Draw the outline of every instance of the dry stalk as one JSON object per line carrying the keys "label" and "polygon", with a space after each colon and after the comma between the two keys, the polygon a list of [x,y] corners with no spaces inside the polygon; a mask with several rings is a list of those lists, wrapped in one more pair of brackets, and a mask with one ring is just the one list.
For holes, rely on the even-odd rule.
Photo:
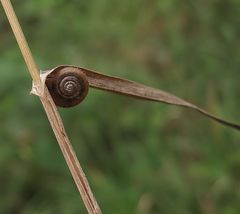
{"label": "dry stalk", "polygon": [[47,88],[42,84],[38,68],[34,60],[29,47],[15,13],[10,0],[1,0],[1,2],[5,11],[21,51],[27,66],[30,74],[33,80],[33,84],[41,101],[46,113],[59,145],[66,161],[70,171],[80,193],[89,214],[101,214],[101,211],[88,183],[88,181],[83,171],[75,153],[68,138],[61,118],[59,114],[56,106]]}

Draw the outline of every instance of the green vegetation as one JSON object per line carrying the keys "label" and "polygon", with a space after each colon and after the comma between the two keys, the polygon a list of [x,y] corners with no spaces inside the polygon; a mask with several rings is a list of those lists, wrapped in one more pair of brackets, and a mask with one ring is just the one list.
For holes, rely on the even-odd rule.
{"label": "green vegetation", "polygon": [[[240,1],[236,0],[183,1],[175,0],[87,0],[75,1],[57,0],[11,0],[14,6],[38,64],[44,70],[60,64],[75,64],[105,73],[127,78],[168,91],[192,101],[225,118],[239,121],[240,73]],[[61,109],[67,131],[85,171],[97,199],[104,213],[125,214],[131,213],[146,214],[168,213],[173,214],[205,213],[210,214],[238,214],[240,209],[240,137],[239,133],[208,120],[196,113],[175,107],[140,101],[104,92],[91,90],[87,98],[80,106],[70,109]],[[29,95],[31,82],[21,55],[11,31],[2,8],[0,8],[0,170],[0,213],[42,214],[55,213],[86,213],[85,209],[71,177],[38,99]]]}

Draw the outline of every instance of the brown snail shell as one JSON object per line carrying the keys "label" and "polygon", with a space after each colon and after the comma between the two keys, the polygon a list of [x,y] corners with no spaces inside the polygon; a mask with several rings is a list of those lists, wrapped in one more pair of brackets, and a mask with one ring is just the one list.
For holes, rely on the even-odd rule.
{"label": "brown snail shell", "polygon": [[59,67],[49,74],[46,80],[46,84],[51,95],[56,105],[60,107],[72,107],[79,104],[86,97],[88,93],[89,85],[87,78],[83,71],[81,71],[81,69],[73,67]]}

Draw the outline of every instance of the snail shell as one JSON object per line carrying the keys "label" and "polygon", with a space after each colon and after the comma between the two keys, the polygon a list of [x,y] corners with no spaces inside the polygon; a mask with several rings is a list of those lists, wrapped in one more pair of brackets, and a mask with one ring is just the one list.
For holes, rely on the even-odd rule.
{"label": "snail shell", "polygon": [[88,93],[89,85],[87,78],[83,71],[81,71],[81,69],[73,67],[59,67],[49,74],[46,80],[46,84],[51,95],[56,105],[60,107],[72,107],[79,104],[86,97]]}

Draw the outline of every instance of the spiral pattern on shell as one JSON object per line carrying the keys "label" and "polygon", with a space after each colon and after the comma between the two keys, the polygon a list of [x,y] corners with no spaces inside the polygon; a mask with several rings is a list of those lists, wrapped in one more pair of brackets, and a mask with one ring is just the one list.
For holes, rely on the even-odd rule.
{"label": "spiral pattern on shell", "polygon": [[68,107],[72,107],[79,104],[86,97],[88,93],[89,85],[87,78],[85,74],[81,69],[73,67],[59,67],[54,70],[48,75],[46,80],[46,84],[54,101],[57,106],[66,108]]}

